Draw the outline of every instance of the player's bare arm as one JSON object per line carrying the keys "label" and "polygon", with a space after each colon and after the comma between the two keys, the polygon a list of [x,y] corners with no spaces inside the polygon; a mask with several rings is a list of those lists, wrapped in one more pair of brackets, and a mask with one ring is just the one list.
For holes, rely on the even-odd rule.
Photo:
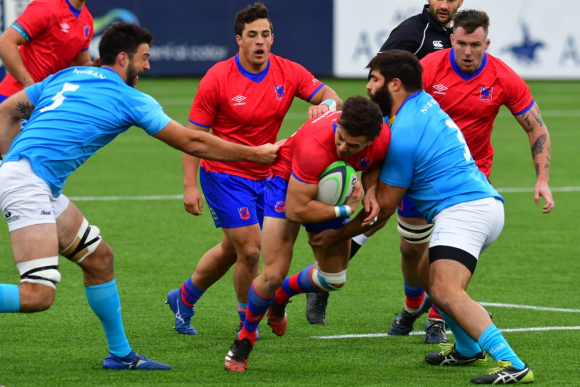
{"label": "player's bare arm", "polygon": [[[326,230],[313,237],[309,242],[312,247],[325,249],[372,229],[378,225],[388,220],[396,210],[402,200],[407,188],[398,187],[379,182],[377,197],[378,204],[380,208],[377,221],[371,225],[364,222],[368,216],[364,211],[360,211],[354,220],[338,230]],[[367,224],[365,227],[363,223]]]}
{"label": "player's bare arm", "polygon": [[77,56],[71,65],[71,67],[80,66],[84,66],[88,67],[97,66],[98,68],[98,61],[97,64],[93,62],[90,57],[90,51],[88,50],[84,50],[86,51],[81,51]]}
{"label": "player's bare arm", "polygon": [[[335,207],[315,200],[318,190],[318,185],[301,182],[292,176],[290,178],[286,199],[285,213],[288,221],[296,223],[319,223],[331,220],[336,218],[336,214]],[[353,211],[357,208],[363,195],[361,183],[357,182],[349,199],[345,204],[350,206]]]}
{"label": "player's bare arm", "polygon": [[308,118],[316,117],[325,113],[325,112],[330,110],[332,104],[331,100],[335,102],[334,110],[341,110],[342,108],[343,102],[338,96],[336,92],[326,85],[318,91],[310,101],[314,106],[311,106],[308,111]]}
{"label": "player's bare arm", "polygon": [[11,144],[15,137],[19,134],[21,125],[20,124],[20,119],[28,119],[34,110],[34,106],[27,96],[25,91],[23,89],[0,104],[0,154],[3,155],[7,154]]}
{"label": "player's bare arm", "polygon": [[541,116],[540,110],[536,102],[531,109],[523,114],[515,117],[528,135],[531,147],[532,156],[535,168],[537,179],[534,191],[534,199],[536,204],[539,204],[539,196],[543,197],[547,202],[542,209],[543,214],[551,212],[555,205],[549,186],[549,175],[551,159],[551,144],[548,130]]}
{"label": "player's bare arm", "polygon": [[370,170],[362,172],[361,179],[364,190],[364,196],[362,202],[365,211],[367,215],[363,222],[363,226],[375,224],[379,214],[380,208],[377,198],[378,182],[380,171],[380,164],[376,163]]}
{"label": "player's bare arm", "polygon": [[255,162],[255,163],[268,165],[274,162],[280,146],[273,144],[267,144],[257,147],[250,147],[225,141],[202,131],[189,130],[172,119],[168,125],[153,136],[177,149],[192,155],[209,160],[238,162],[239,161]]}
{"label": "player's bare arm", "polygon": [[[23,35],[10,26],[4,31],[0,37],[0,58],[9,73],[21,84],[25,87],[29,86],[35,83],[24,65],[22,57],[19,50],[19,46],[27,43],[27,42]],[[17,21],[13,23],[18,27],[24,29]]]}
{"label": "player's bare arm", "polygon": [[[183,152],[182,161],[184,176],[184,206],[186,211],[191,214],[197,216],[202,214],[203,210],[203,202],[202,195],[197,185],[197,181],[198,171],[201,159]],[[201,126],[188,122],[187,128],[193,130],[197,130],[208,133],[211,128]]]}

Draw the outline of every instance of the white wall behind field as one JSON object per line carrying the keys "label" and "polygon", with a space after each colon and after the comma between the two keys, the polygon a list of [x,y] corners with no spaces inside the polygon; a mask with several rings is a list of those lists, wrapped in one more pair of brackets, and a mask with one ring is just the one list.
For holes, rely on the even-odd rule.
{"label": "white wall behind field", "polygon": [[[465,0],[463,9],[472,8],[487,11],[491,20],[490,33],[491,45],[487,52],[501,59],[526,79],[580,79],[580,30],[577,19],[580,12],[580,0],[561,0],[553,4],[542,0]],[[338,77],[366,77],[368,73],[364,68],[370,60],[378,51],[390,33],[400,22],[413,15],[420,13],[426,1],[418,0],[334,0],[334,74]]]}

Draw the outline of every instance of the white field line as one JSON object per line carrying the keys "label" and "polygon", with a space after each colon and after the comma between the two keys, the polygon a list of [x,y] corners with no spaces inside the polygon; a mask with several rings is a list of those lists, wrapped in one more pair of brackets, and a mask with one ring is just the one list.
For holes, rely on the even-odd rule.
{"label": "white field line", "polygon": [[[569,327],[543,327],[521,328],[515,328],[499,329],[500,331],[505,333],[518,332],[527,332],[548,331],[571,330],[580,330],[580,326],[571,326]],[[311,338],[316,339],[335,339],[358,338],[390,337],[392,337],[385,333],[378,334],[352,334],[346,335],[324,336],[311,336]],[[411,332],[410,335],[417,336],[426,334],[423,332]],[[446,331],[447,335],[454,334],[450,331]]]}
{"label": "white field line", "polygon": [[[141,196],[69,196],[69,199],[76,201],[144,201],[167,200],[179,200],[183,199],[183,195],[179,194],[180,195],[163,195]],[[533,192],[533,188],[496,188],[499,193],[512,193]],[[580,187],[554,187],[550,189],[553,192],[580,192]]]}
{"label": "white field line", "polygon": [[508,304],[496,303],[478,302],[482,305],[485,306],[500,307],[511,308],[526,309],[542,311],[564,312],[575,313],[580,313],[580,309],[567,309],[561,308],[541,307],[524,305]]}

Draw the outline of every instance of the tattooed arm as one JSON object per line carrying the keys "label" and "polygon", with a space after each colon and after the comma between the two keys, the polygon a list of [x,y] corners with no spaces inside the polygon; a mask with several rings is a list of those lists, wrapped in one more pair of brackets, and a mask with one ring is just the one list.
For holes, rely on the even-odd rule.
{"label": "tattooed arm", "polygon": [[25,91],[23,89],[0,104],[0,155],[6,155],[13,140],[20,133],[20,120],[29,118],[34,110],[34,106],[27,96]]}
{"label": "tattooed arm", "polygon": [[548,184],[551,159],[551,144],[548,130],[541,116],[538,105],[535,102],[531,109],[525,113],[516,117],[516,119],[527,133],[531,147],[531,151],[537,178],[534,191],[534,197],[536,204],[539,204],[539,197],[541,196],[547,201],[543,207],[542,212],[547,213],[551,212],[554,207],[554,201]]}

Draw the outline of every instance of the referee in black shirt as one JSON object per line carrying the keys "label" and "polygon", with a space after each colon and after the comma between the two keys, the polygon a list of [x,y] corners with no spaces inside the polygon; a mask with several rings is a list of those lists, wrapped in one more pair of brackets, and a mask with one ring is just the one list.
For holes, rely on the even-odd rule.
{"label": "referee in black shirt", "polygon": [[[395,28],[381,48],[380,52],[396,49],[404,50],[415,54],[420,60],[427,55],[439,50],[451,48],[450,36],[452,32],[451,22],[454,16],[463,3],[463,0],[427,0],[422,13],[411,17]],[[311,324],[326,325],[325,316],[329,293],[307,293],[306,317]],[[408,335],[413,329],[414,323],[428,308],[422,307],[418,310],[412,310],[405,307],[402,312],[398,314],[389,330],[389,335]],[[410,244],[402,239],[401,248],[401,257],[403,272],[417,272],[416,268],[425,250],[427,243],[417,244]],[[446,343],[445,325],[438,313],[432,313],[435,319],[428,320],[427,329],[425,340],[428,344]],[[351,259],[368,239],[373,234],[381,228],[375,228],[366,234],[353,238],[351,242]],[[431,228],[423,218],[417,218],[417,233],[422,233],[421,227]],[[403,218],[414,224],[414,218]]]}

